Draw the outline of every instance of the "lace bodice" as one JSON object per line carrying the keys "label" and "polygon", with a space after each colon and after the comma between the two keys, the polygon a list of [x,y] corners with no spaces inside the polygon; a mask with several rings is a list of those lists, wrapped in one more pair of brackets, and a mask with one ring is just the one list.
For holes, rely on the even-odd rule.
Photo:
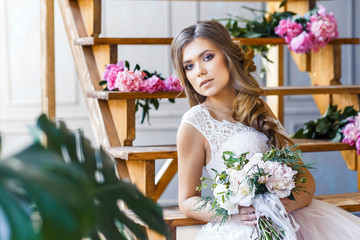
{"label": "lace bodice", "polygon": [[211,151],[211,160],[204,168],[213,179],[215,173],[210,169],[216,169],[218,172],[225,168],[224,162],[221,154],[225,151],[231,151],[237,154],[248,152],[250,157],[257,152],[264,152],[268,150],[268,143],[267,145],[268,138],[264,134],[259,132],[253,128],[245,125],[239,122],[233,123],[226,120],[220,121],[214,119],[206,109],[200,105],[196,105],[183,115],[182,122],[190,124],[198,130],[208,141]]}

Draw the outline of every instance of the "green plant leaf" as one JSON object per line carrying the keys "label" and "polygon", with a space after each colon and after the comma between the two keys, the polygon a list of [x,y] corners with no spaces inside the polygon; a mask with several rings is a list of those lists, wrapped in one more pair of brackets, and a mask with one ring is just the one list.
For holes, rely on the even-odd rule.
{"label": "green plant leaf", "polygon": [[307,138],[304,133],[303,134],[304,129],[299,129],[296,133],[291,136],[293,138]]}
{"label": "green plant leaf", "polygon": [[125,61],[125,67],[128,69],[130,69],[130,64],[126,59]]}
{"label": "green plant leaf", "polygon": [[283,5],[284,7],[287,2],[287,0],[283,0],[280,5],[279,8],[283,7]]}
{"label": "green plant leaf", "polygon": [[341,132],[337,131],[335,135],[331,140],[333,142],[340,142],[342,138],[342,136]]}
{"label": "green plant leaf", "polygon": [[135,70],[133,71],[140,70],[140,68],[139,64],[136,64],[134,69]]}
{"label": "green plant leaf", "polygon": [[[85,139],[81,131],[69,131],[63,122],[59,122],[56,126],[43,115],[37,121],[38,128],[43,131],[46,137],[46,147],[42,146],[37,139],[32,145],[10,158],[0,161],[0,206],[3,208],[12,230],[16,229],[16,233],[13,233],[14,239],[28,239],[77,240],[88,236],[95,240],[100,239],[98,233],[103,234],[108,239],[130,239],[131,232],[140,239],[147,239],[143,226],[135,223],[127,217],[118,206],[118,202],[122,200],[127,204],[146,225],[162,234],[168,234],[163,218],[161,209],[145,196],[134,186],[117,178],[114,162],[105,153],[102,149],[98,150],[93,149],[89,141]],[[40,216],[38,221],[34,222],[33,214]],[[21,200],[21,204],[17,203]]]}
{"label": "green plant leaf", "polygon": [[319,120],[318,118],[317,124],[315,130],[318,133],[322,134],[326,134],[329,130],[331,125],[331,121],[326,118],[320,118]]}
{"label": "green plant leaf", "polygon": [[99,82],[99,85],[102,86],[107,84],[107,81],[105,80],[103,80]]}

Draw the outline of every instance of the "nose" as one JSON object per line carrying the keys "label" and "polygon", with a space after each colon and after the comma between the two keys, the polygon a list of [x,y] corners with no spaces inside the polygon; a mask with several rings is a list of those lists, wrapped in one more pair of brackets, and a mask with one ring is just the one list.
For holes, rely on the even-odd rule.
{"label": "nose", "polygon": [[197,69],[197,73],[198,77],[202,77],[200,76],[207,74],[207,70],[206,69],[202,64],[198,64]]}

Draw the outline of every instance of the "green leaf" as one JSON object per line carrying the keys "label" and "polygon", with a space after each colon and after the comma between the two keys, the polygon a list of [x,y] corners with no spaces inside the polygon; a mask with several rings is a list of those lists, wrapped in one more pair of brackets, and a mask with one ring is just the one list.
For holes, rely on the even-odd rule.
{"label": "green leaf", "polygon": [[99,82],[99,85],[102,86],[107,84],[107,81],[103,80]]}
{"label": "green leaf", "polygon": [[291,136],[293,138],[307,138],[304,133],[303,134],[304,129],[299,129],[296,133]]}
{"label": "green leaf", "polygon": [[134,67],[134,71],[139,70],[140,70],[140,68],[139,64],[136,64],[135,69]]}
{"label": "green leaf", "polygon": [[[64,123],[60,121],[56,126],[43,115],[37,121],[38,126],[44,133],[47,139],[47,147],[42,146],[38,140],[32,145],[10,158],[0,161],[0,206],[3,208],[12,230],[16,228],[15,239],[28,239],[77,240],[89,236],[93,239],[99,239],[98,232],[108,239],[130,239],[130,231],[140,239],[147,239],[143,227],[135,223],[127,217],[118,206],[118,201],[124,201],[146,225],[158,232],[164,234],[168,234],[163,218],[161,209],[145,196],[134,186],[118,179],[115,170],[115,163],[105,153],[102,149],[96,150],[92,147],[90,142],[84,138],[82,131],[69,131]],[[37,214],[41,217],[41,221],[35,222],[31,215]],[[31,209],[30,215],[26,213]],[[42,134],[35,131],[34,134]]]}
{"label": "green leaf", "polygon": [[284,7],[287,2],[287,0],[283,0],[280,5],[279,8],[283,7],[283,5]]}
{"label": "green leaf", "polygon": [[336,132],[336,133],[335,137],[330,140],[333,142],[340,142],[342,138],[342,135],[340,131]]}
{"label": "green leaf", "polygon": [[[21,203],[13,194],[9,192],[9,186],[5,186],[5,182],[3,182],[4,176],[9,175],[13,175],[16,179],[16,174],[12,170],[5,166],[0,164],[0,173],[1,177],[0,192],[0,205],[6,217],[11,231],[12,239],[22,239],[37,240],[38,236],[35,232],[33,228],[31,223],[30,216],[26,213],[24,208]],[[10,176],[4,178],[9,178]]]}
{"label": "green leaf", "polygon": [[262,33],[258,33],[254,31],[248,31],[244,36],[244,37],[249,38],[258,38],[262,36],[264,35]]}
{"label": "green leaf", "polygon": [[358,110],[357,112],[353,107],[354,106],[349,106],[345,107],[342,113],[341,115],[340,113],[339,121],[341,121],[347,118],[356,116],[358,114]]}
{"label": "green leaf", "polygon": [[125,61],[125,67],[128,69],[130,69],[130,64],[126,59]]}
{"label": "green leaf", "polygon": [[294,201],[296,200],[292,192],[291,193],[287,198]]}
{"label": "green leaf", "polygon": [[155,108],[157,111],[159,107],[159,100],[157,99],[151,99],[150,102]]}
{"label": "green leaf", "polygon": [[331,125],[331,121],[326,118],[320,118],[319,120],[318,118],[317,124],[315,130],[318,133],[322,134],[326,134],[328,132]]}

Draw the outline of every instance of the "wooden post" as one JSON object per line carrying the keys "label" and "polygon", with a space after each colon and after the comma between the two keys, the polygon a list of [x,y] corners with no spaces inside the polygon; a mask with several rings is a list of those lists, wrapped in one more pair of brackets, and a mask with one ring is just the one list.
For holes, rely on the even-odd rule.
{"label": "wooden post", "polygon": [[[283,86],[284,83],[283,78],[283,57],[284,51],[282,45],[278,45],[270,48],[268,55],[268,58],[274,62],[268,64],[266,68],[266,87],[272,87]],[[275,115],[282,124],[284,124],[284,101],[283,96],[267,96],[266,101],[269,106],[272,110]],[[267,2],[267,10],[270,12],[280,11],[284,11],[285,8],[283,6],[280,10],[279,8],[281,1],[276,1],[272,2]]]}
{"label": "wooden post", "polygon": [[41,68],[42,100],[42,112],[46,114],[50,119],[55,119],[55,113],[56,115],[55,106],[55,67],[54,44],[54,4],[53,0],[40,0],[40,9],[41,27],[40,25],[41,33]]}
{"label": "wooden post", "polygon": [[[267,65],[266,82],[266,87],[272,87],[283,86],[283,48],[282,44],[277,46],[271,47],[267,56],[274,62]],[[275,115],[281,123],[284,123],[284,101],[283,96],[267,96],[266,99],[267,104],[269,105]]]}
{"label": "wooden post", "polygon": [[79,0],[77,1],[81,10],[83,21],[84,21],[87,33],[88,36],[97,37],[98,37],[101,32],[101,0],[90,0],[92,1],[86,0]]}

